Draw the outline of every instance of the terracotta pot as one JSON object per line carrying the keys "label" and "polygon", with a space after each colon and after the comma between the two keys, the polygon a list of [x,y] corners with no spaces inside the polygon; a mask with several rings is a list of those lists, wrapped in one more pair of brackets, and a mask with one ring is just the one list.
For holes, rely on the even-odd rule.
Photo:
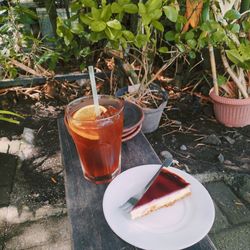
{"label": "terracotta pot", "polygon": [[233,99],[220,96],[216,95],[214,89],[212,88],[209,95],[213,102],[214,111],[216,119],[221,123],[228,127],[243,127],[249,125],[250,125],[250,98],[246,99]]}

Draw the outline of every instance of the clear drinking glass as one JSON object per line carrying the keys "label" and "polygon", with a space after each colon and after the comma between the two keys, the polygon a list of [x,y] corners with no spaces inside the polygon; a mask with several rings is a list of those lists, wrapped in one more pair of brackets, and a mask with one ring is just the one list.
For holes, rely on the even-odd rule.
{"label": "clear drinking glass", "polygon": [[67,105],[65,115],[65,122],[76,146],[82,167],[84,176],[87,179],[97,184],[102,183],[110,182],[116,175],[120,173],[121,146],[121,142],[123,126],[123,114],[124,104],[122,100],[111,96],[102,95],[98,96],[100,109],[103,113],[102,115],[91,120],[87,113],[94,109],[92,96],[84,97],[75,100]]}

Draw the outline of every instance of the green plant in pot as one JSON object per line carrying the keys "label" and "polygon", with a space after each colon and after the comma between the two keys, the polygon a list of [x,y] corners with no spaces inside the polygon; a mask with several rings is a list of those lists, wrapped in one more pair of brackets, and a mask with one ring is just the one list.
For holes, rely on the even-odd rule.
{"label": "green plant in pot", "polygon": [[[250,124],[250,74],[249,76],[250,68],[250,12],[249,8],[250,4],[250,0],[241,0],[239,8],[235,0],[231,0],[226,2],[220,1],[216,4],[215,0],[211,0],[206,22],[201,25],[201,30],[206,37],[209,51],[214,88],[210,92],[210,96],[213,102],[214,106],[215,115],[218,121],[227,126],[232,127],[242,127]],[[218,66],[218,59],[214,54],[215,49],[219,52],[220,58],[219,58],[223,66],[223,71],[221,72]]]}
{"label": "green plant in pot", "polygon": [[[168,5],[161,0],[149,0],[144,3],[139,1],[138,6],[138,18],[135,31],[130,33],[129,46],[127,47],[126,56],[122,57],[125,59],[122,64],[124,70],[129,77],[131,84],[128,88],[128,92],[125,94],[125,98],[139,105],[143,109],[144,115],[144,120],[142,124],[142,131],[146,133],[155,131],[158,127],[163,111],[166,106],[168,97],[166,91],[157,84],[158,77],[179,57],[180,53],[176,47],[171,52],[163,41],[164,27],[162,23],[164,19],[168,18],[168,21],[177,22],[178,12],[174,6]],[[157,65],[156,61],[163,57],[165,53],[170,54],[169,58]],[[134,61],[135,68],[131,68],[128,62],[132,61]],[[157,70],[155,66],[159,67]]]}
{"label": "green plant in pot", "polygon": [[[164,27],[161,22],[163,18],[167,17],[168,21],[177,22],[178,11],[172,4],[168,5],[161,0],[149,0],[145,2],[134,3],[130,0],[118,0],[111,3],[102,0],[100,4],[95,0],[91,1],[84,0],[82,1],[77,0],[71,3],[71,10],[76,13],[71,18],[72,24],[78,27],[78,30],[84,30],[88,32],[90,41],[95,45],[101,46],[119,61],[120,69],[126,73],[133,90],[126,94],[125,98],[131,100],[147,110],[152,107],[157,108],[160,106],[161,114],[167,103],[166,92],[164,95],[161,89],[155,82],[160,74],[172,64],[181,53],[176,47],[173,51],[169,51],[166,45],[162,46],[162,39],[164,32]],[[155,60],[161,54],[167,53],[170,55],[154,73]],[[144,132],[150,132],[155,129],[155,125],[152,129],[148,130],[144,129]],[[133,24],[129,25],[131,20],[133,20]],[[130,66],[133,62],[134,67]]]}

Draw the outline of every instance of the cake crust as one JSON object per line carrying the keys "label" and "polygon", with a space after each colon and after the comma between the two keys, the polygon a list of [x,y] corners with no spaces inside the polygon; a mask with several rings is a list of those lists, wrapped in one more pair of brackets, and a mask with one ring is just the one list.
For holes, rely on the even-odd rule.
{"label": "cake crust", "polygon": [[133,211],[131,214],[132,219],[140,218],[145,216],[153,212],[165,207],[169,207],[175,204],[176,202],[181,200],[185,198],[190,195],[191,195],[191,191],[189,191],[189,192],[185,194],[185,195],[178,199],[176,199],[168,203],[158,207],[156,206],[149,207],[151,208],[144,213],[138,216],[133,216]]}

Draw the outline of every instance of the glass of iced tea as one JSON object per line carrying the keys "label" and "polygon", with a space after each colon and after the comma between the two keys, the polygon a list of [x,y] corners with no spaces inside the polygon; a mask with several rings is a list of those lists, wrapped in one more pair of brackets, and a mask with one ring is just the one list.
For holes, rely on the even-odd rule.
{"label": "glass of iced tea", "polygon": [[110,182],[116,175],[120,173],[121,165],[120,167],[121,153],[121,141],[123,126],[123,112],[124,104],[122,100],[111,96],[100,95],[98,96],[99,104],[99,113],[98,117],[96,114],[92,96],[83,97],[75,100],[68,104],[65,114],[65,122],[76,146],[82,167],[84,176],[87,179],[97,184],[102,183]]}

